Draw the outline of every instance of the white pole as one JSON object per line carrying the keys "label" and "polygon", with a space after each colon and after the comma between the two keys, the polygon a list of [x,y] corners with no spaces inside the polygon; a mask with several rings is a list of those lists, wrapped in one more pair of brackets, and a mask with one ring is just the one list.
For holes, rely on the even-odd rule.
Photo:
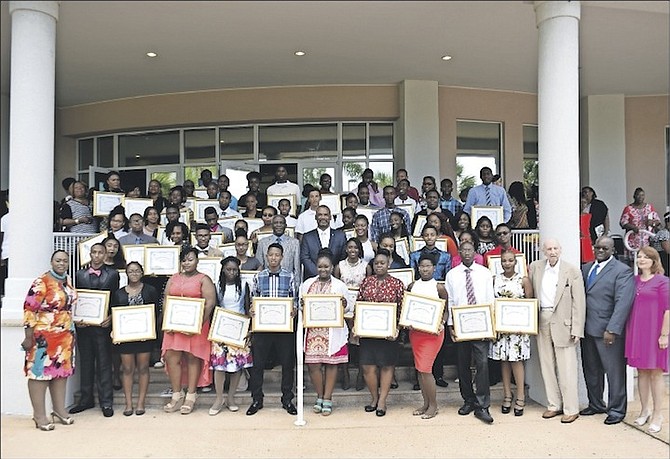
{"label": "white pole", "polygon": [[293,422],[297,426],[303,426],[307,423],[304,418],[304,374],[303,367],[304,363],[303,342],[303,331],[302,308],[298,307],[297,327],[296,338],[296,357],[297,379],[297,419]]}

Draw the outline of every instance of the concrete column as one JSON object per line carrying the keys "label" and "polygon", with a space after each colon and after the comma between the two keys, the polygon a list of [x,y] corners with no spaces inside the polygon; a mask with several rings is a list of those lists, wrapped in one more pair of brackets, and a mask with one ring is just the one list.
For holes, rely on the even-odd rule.
{"label": "concrete column", "polygon": [[[12,22],[10,115],[9,136],[9,177],[11,226],[8,231],[10,242],[10,270],[6,285],[6,294],[2,307],[2,343],[4,351],[2,362],[2,413],[32,413],[22,370],[24,354],[18,349],[23,338],[22,319],[23,300],[33,279],[49,268],[49,257],[53,250],[52,221],[54,165],[55,67],[56,27],[59,6],[57,1],[13,1],[8,4]],[[25,193],[25,183],[29,177],[33,187],[30,193]],[[34,231],[29,231],[19,222],[29,220]],[[29,248],[16,257],[19,248]]]}
{"label": "concrete column", "polygon": [[9,95],[4,93],[0,94],[0,189],[3,190],[8,189],[9,185]]}
{"label": "concrete column", "polygon": [[438,100],[438,85],[436,81],[405,80],[400,85],[399,91],[400,109],[400,117],[397,124],[396,143],[398,154],[395,159],[395,170],[403,167],[407,169],[411,184],[420,190],[423,176],[430,175],[435,176],[439,186],[439,123]]}

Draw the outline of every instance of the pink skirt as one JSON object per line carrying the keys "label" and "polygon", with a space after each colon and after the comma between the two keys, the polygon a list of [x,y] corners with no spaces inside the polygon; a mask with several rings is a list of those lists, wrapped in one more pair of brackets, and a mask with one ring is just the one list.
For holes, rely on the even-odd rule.
{"label": "pink skirt", "polygon": [[[197,335],[186,335],[178,332],[170,333],[164,333],[162,347],[162,357],[169,350],[186,352],[191,354],[202,361],[202,367],[197,384],[198,387],[204,387],[212,384],[212,373],[209,364],[211,345],[207,338],[210,326],[209,322],[204,322],[202,328],[201,333]],[[183,356],[181,362],[181,382],[182,386],[188,386],[188,369],[186,357]],[[166,364],[165,369],[169,376],[169,365]]]}
{"label": "pink skirt", "polygon": [[439,335],[435,335],[415,330],[409,330],[409,337],[415,362],[415,368],[422,373],[431,373],[433,364],[437,355],[440,350],[444,340],[444,329]]}

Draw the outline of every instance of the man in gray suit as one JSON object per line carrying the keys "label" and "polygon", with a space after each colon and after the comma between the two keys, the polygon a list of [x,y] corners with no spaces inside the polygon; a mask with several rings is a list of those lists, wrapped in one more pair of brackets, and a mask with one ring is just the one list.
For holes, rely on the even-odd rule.
{"label": "man in gray suit", "polygon": [[299,241],[295,238],[284,234],[287,226],[285,216],[277,214],[272,219],[272,223],[273,235],[262,238],[258,243],[256,251],[256,257],[260,262],[263,270],[268,268],[267,253],[268,247],[273,243],[278,243],[284,248],[281,267],[293,273],[295,281],[299,283],[301,278],[300,245]]}
{"label": "man in gray suit", "polygon": [[[591,415],[608,412],[604,423],[610,425],[620,423],[626,415],[627,402],[626,381],[626,362],[624,354],[625,340],[624,333],[627,320],[633,303],[635,288],[633,273],[629,267],[614,257],[614,242],[611,238],[603,236],[596,240],[595,249],[596,262],[586,264],[581,268],[586,292],[586,313],[585,336],[582,340],[582,353],[583,367],[588,394],[589,406],[581,411],[582,415]],[[603,398],[605,373],[608,381],[608,402],[606,407]]]}
{"label": "man in gray suit", "polygon": [[549,419],[562,414],[561,423],[573,423],[579,416],[578,377],[578,367],[576,345],[584,335],[585,311],[585,303],[584,286],[579,269],[561,259],[561,246],[556,239],[546,239],[543,244],[543,251],[546,259],[534,261],[529,269],[533,289],[540,304],[540,312],[537,342],[541,373],[543,378],[548,402],[548,407],[541,417]]}

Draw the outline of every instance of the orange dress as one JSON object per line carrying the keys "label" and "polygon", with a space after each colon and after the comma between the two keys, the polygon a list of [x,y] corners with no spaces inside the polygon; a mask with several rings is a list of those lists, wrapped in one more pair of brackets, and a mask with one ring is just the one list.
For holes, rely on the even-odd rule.
{"label": "orange dress", "polygon": [[[200,334],[188,335],[179,332],[167,333],[164,334],[162,346],[162,354],[164,357],[166,350],[173,350],[187,352],[193,355],[203,361],[202,369],[197,384],[198,387],[204,387],[210,385],[212,381],[212,375],[209,365],[210,351],[211,345],[207,338],[209,333],[209,318],[205,318]],[[201,282],[205,274],[199,273],[193,276],[185,276],[181,273],[177,273],[171,277],[169,290],[166,295],[196,298],[202,298]],[[188,375],[188,371],[186,359],[182,357],[182,385],[187,385]],[[166,365],[166,370],[169,374],[169,366]]]}

